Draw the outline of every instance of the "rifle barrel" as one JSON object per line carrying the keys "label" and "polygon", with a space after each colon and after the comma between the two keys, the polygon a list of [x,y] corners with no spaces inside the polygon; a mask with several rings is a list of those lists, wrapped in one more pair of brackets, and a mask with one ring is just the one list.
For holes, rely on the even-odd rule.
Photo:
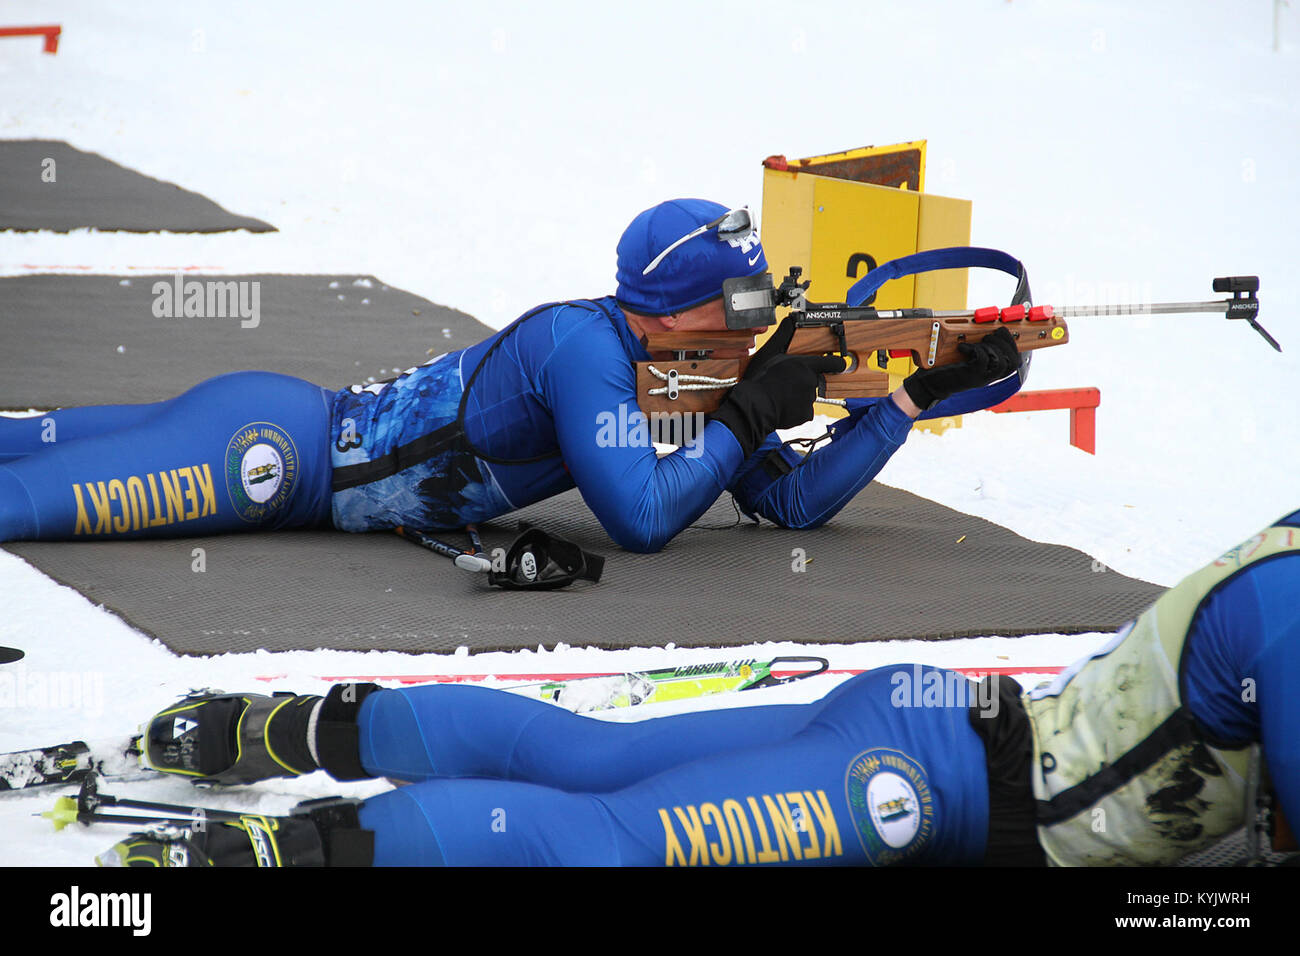
{"label": "rifle barrel", "polygon": [[[1201,312],[1226,313],[1234,300],[1224,299],[1198,302],[1168,303],[1134,303],[1052,307],[1054,315],[1063,319],[1081,317],[1180,314]],[[871,318],[880,319],[925,318],[971,318],[975,313],[971,310],[906,309],[902,310],[880,310]]]}
{"label": "rifle barrel", "polygon": [[1250,298],[1238,298],[1182,303],[1123,304],[1092,306],[1068,306],[1054,309],[1054,314],[1062,318],[1141,315],[1163,315],[1197,313],[1216,313],[1225,314],[1227,318],[1244,320],[1273,348],[1279,352],[1283,351],[1280,343],[1258,323],[1258,299]]}
{"label": "rifle barrel", "polygon": [[1063,318],[1108,316],[1184,314],[1202,312],[1227,313],[1231,300],[1211,300],[1199,302],[1166,303],[1108,304],[1092,306],[1067,306],[1055,308],[1055,314]]}
{"label": "rifle barrel", "polygon": [[[1252,294],[1247,298],[1238,297],[1197,302],[1104,304],[1100,305],[1052,307],[1052,315],[1061,319],[1109,316],[1174,315],[1197,313],[1211,313],[1224,314],[1227,318],[1245,320],[1275,351],[1282,352],[1282,346],[1258,322],[1258,301]],[[940,319],[970,319],[976,315],[974,311],[907,309],[901,310],[880,311],[868,317],[875,319],[929,318]],[[1230,286],[1224,285],[1222,289],[1216,284],[1216,291],[1231,291]],[[989,330],[995,327],[990,321]]]}

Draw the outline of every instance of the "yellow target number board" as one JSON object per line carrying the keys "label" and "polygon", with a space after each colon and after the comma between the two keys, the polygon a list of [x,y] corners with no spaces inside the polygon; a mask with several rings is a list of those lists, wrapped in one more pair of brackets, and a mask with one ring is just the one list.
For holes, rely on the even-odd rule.
{"label": "yellow target number board", "polygon": [[[775,281],[780,282],[792,264],[804,267],[803,278],[812,280],[807,296],[814,302],[842,302],[853,283],[878,264],[923,250],[970,244],[971,201],[924,193],[925,140],[882,147],[871,147],[791,161],[776,156],[765,160],[761,227],[764,247]],[[919,308],[966,309],[967,269],[934,272],[893,280],[882,287],[873,306],[882,309]],[[892,388],[916,367],[907,359],[891,359],[888,364]],[[919,423],[917,427],[940,432],[960,424],[960,417]]]}

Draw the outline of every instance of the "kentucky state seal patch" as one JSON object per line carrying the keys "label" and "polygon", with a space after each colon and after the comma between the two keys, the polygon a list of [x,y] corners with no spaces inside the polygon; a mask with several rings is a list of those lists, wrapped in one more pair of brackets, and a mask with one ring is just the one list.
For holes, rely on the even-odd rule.
{"label": "kentucky state seal patch", "polygon": [[917,761],[902,752],[885,748],[876,748],[859,753],[850,763],[845,778],[846,798],[856,831],[865,853],[874,866],[884,866],[904,862],[916,856],[934,833],[934,813],[933,796],[925,771]]}
{"label": "kentucky state seal patch", "polygon": [[290,499],[298,478],[299,460],[295,446],[286,432],[272,423],[254,422],[241,427],[231,438],[226,449],[224,470],[229,499],[241,520],[256,524],[282,508]]}

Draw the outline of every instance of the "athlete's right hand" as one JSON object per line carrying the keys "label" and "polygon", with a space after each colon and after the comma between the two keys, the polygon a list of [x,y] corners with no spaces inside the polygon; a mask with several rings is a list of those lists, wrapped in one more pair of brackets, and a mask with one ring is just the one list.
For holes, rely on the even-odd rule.
{"label": "athlete's right hand", "polygon": [[790,355],[786,352],[795,330],[792,319],[787,318],[768,341],[751,359],[742,378],[711,417],[725,425],[740,443],[745,458],[749,457],[774,429],[794,427],[812,419],[813,405],[825,375],[844,371],[844,360],[836,356],[808,355]]}

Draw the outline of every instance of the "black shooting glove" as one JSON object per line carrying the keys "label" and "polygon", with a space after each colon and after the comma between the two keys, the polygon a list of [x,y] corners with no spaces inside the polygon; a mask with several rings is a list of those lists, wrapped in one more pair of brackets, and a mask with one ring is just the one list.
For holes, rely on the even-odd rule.
{"label": "black shooting glove", "polygon": [[918,370],[904,380],[903,386],[911,400],[924,412],[941,400],[959,392],[984,386],[1000,380],[1019,369],[1021,359],[1015,341],[1006,328],[1002,327],[987,335],[978,343],[958,345],[958,350],[968,358],[964,362]]}
{"label": "black shooting glove", "polygon": [[768,341],[751,359],[742,380],[732,388],[723,402],[710,418],[724,424],[738,440],[746,460],[774,429],[795,427],[813,418],[813,405],[825,374],[842,372],[845,366],[842,358],[835,356],[785,354],[796,328],[788,316]]}

